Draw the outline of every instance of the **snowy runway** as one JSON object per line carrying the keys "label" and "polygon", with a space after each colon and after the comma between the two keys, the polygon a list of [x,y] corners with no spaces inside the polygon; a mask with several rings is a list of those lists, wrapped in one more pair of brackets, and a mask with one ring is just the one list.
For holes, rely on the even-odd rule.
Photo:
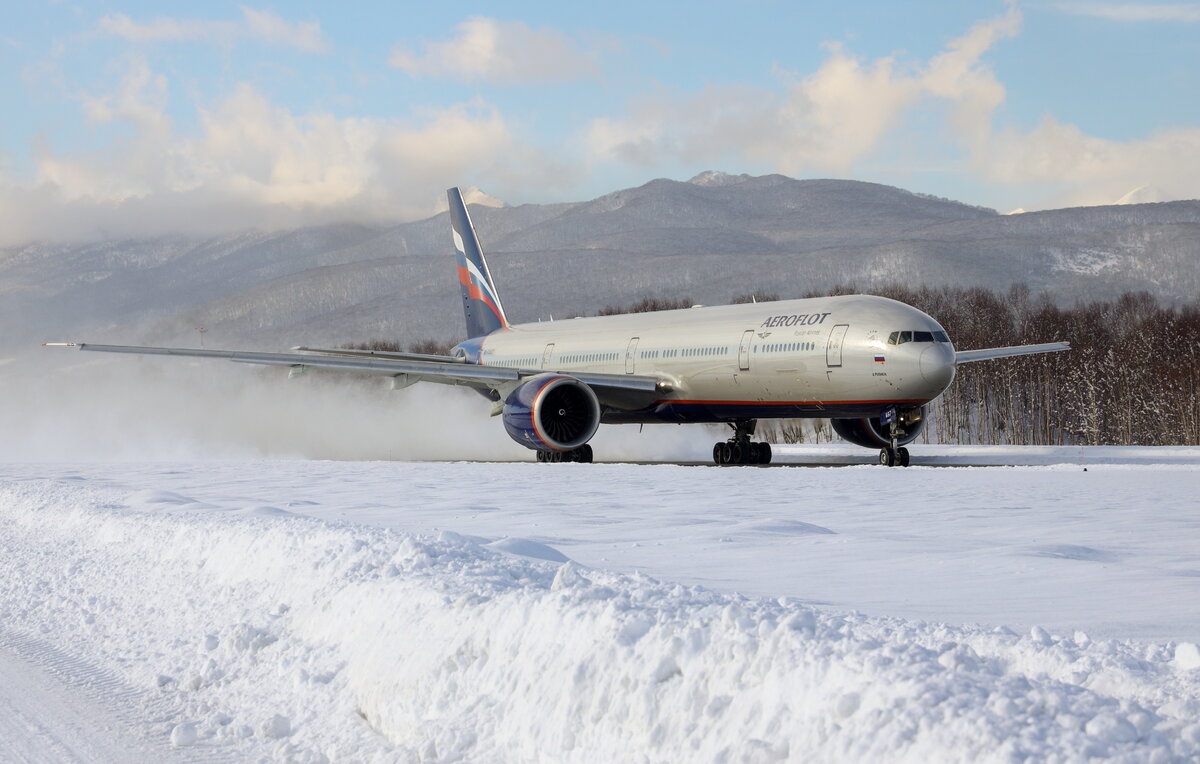
{"label": "snowy runway", "polygon": [[5,629],[69,653],[132,689],[152,721],[132,730],[147,746],[177,744],[205,754],[238,758],[514,761],[964,759],[1060,753],[1184,759],[1200,753],[1200,640],[1197,465],[1105,465],[956,470],[859,468],[776,470],[600,465],[243,462],[198,464],[6,465],[0,468],[0,615]]}

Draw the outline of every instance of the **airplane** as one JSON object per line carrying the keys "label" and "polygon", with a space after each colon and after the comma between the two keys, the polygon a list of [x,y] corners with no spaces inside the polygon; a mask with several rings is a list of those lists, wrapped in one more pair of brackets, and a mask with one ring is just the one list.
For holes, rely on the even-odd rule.
{"label": "airplane", "polygon": [[771,444],[752,440],[759,419],[829,418],[836,433],[851,443],[878,451],[881,466],[910,465],[908,448],[925,426],[927,406],[950,386],[960,363],[1071,349],[1065,342],[959,351],[936,320],[916,308],[888,298],[866,295],[835,296],[515,324],[509,322],[460,191],[454,187],[447,191],[458,278],[468,337],[445,355],[296,346],[286,353],[68,343],[43,343],[86,351],[209,358],[290,367],[290,377],[310,368],[390,377],[393,390],[424,382],[468,386],[484,394],[512,439],[535,452],[539,462],[592,462],[590,441],[601,423],[726,423],[732,436],[713,445],[713,462],[718,465],[768,465],[772,460]]}

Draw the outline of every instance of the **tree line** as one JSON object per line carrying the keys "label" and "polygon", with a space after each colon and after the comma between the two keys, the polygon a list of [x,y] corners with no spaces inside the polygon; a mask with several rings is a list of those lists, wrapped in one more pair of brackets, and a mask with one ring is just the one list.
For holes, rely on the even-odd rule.
{"label": "tree line", "polygon": [[[923,442],[970,444],[1050,445],[1200,445],[1200,300],[1180,305],[1164,305],[1146,292],[1128,292],[1116,300],[1079,302],[1070,307],[1058,306],[1048,294],[1033,296],[1027,286],[1018,284],[1001,293],[981,287],[937,287],[894,285],[872,288],[870,293],[902,301],[931,315],[945,328],[958,350],[1061,341],[1071,343],[1071,351],[971,363],[958,366],[954,384],[929,408]],[[836,438],[826,420],[785,420],[760,423],[760,434],[777,442],[828,441]],[[649,297],[628,306],[607,306],[598,315],[685,308],[694,304],[690,298]],[[409,352],[446,353],[448,344],[427,340],[408,346]],[[758,293],[736,296],[732,302],[765,302],[780,299],[775,293]],[[805,297],[860,293],[850,284],[829,291],[801,295]],[[359,344],[365,348],[399,350],[401,343],[376,341]]]}

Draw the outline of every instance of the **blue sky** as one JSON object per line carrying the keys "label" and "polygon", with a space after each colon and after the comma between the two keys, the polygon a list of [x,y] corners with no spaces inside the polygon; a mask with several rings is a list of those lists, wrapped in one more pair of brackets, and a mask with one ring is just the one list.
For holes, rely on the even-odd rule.
{"label": "blue sky", "polygon": [[0,82],[5,118],[0,124],[0,244],[44,238],[220,231],[355,219],[384,222],[430,215],[447,185],[473,186],[510,203],[579,200],[662,176],[685,179],[703,170],[865,179],[1000,209],[1110,203],[1136,187],[1153,186],[1161,199],[1200,197],[1200,5],[1078,2],[916,2],[775,2],[662,4],[460,3],[432,7],[410,3],[171,4],[143,2],[34,2],[7,9],[0,35]]}

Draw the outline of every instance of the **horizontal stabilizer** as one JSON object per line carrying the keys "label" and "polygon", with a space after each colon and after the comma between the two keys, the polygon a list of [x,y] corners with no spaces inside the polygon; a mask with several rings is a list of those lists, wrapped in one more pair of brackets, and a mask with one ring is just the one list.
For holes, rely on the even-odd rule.
{"label": "horizontal stabilizer", "polygon": [[961,351],[955,353],[955,365],[965,363],[991,359],[1071,350],[1069,343],[1063,342],[1050,343]]}

